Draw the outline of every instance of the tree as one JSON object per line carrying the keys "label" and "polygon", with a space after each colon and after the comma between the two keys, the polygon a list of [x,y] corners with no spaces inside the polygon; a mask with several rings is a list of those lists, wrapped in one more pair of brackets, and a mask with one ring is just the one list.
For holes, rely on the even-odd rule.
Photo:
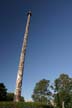
{"label": "tree", "polygon": [[71,108],[72,104],[72,77],[71,79],[68,75],[64,74],[62,74],[58,77],[60,78],[57,78],[54,82],[54,89],[55,91],[54,98],[56,105],[58,108],[62,108],[63,103],[65,107],[66,108]]}
{"label": "tree", "polygon": [[23,101],[24,102],[25,101],[23,96],[21,96],[20,101],[22,102]]}
{"label": "tree", "polygon": [[6,100],[7,90],[4,84],[2,83],[0,83],[0,101],[5,101]]}
{"label": "tree", "polygon": [[50,97],[51,93],[49,89],[50,85],[49,84],[49,80],[43,79],[41,80],[40,81],[36,83],[33,93],[32,98],[35,102],[39,102],[46,103],[46,104],[50,103],[49,99],[50,101]]}

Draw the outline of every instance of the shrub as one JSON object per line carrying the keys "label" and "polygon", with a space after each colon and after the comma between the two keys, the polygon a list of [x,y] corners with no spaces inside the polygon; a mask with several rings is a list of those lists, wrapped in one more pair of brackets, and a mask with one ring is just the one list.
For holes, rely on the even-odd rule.
{"label": "shrub", "polygon": [[[10,93],[8,92],[6,97],[6,101],[13,101],[14,99],[14,93]],[[22,95],[20,98],[21,103],[22,102],[24,102],[24,97]]]}
{"label": "shrub", "polygon": [[14,102],[0,102],[0,108],[54,108],[51,106],[38,103],[30,102],[16,102],[18,103]]}

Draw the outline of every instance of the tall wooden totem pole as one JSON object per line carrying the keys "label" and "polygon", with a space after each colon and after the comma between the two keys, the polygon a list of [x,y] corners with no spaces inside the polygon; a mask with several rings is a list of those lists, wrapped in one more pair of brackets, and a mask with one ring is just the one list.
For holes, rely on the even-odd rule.
{"label": "tall wooden totem pole", "polygon": [[16,87],[14,96],[14,100],[15,102],[19,102],[21,97],[22,84],[23,76],[24,64],[25,60],[26,48],[27,44],[28,34],[30,22],[30,18],[32,14],[30,10],[27,14],[28,15],[26,27],[24,37],[22,48],[21,54],[20,57],[19,65],[18,70],[16,83]]}

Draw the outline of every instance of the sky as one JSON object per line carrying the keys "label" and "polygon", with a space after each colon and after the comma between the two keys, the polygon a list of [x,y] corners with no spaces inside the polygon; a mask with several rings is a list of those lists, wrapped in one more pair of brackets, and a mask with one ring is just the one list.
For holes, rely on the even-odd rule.
{"label": "sky", "polygon": [[24,68],[24,72],[22,88],[22,97],[23,95],[26,100],[31,100],[31,96],[36,83],[37,82],[42,79],[47,79],[51,81],[52,84],[54,80],[59,77],[59,75],[63,73],[68,74],[71,78],[72,76],[72,0],[0,0],[0,82],[3,82],[7,88],[8,90],[8,92],[14,92],[15,90],[16,80],[18,68],[19,61],[22,45],[25,29],[27,18],[27,13],[30,9],[32,12],[32,13],[29,30],[28,41],[26,53],[25,63]]}

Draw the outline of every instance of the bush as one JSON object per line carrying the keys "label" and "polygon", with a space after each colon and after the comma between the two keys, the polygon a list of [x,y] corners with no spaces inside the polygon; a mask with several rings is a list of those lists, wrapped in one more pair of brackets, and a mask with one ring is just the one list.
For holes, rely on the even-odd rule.
{"label": "bush", "polygon": [[16,102],[18,103],[14,102],[0,102],[0,108],[52,108],[54,107],[50,106],[38,103],[30,102]]}
{"label": "bush", "polygon": [[[14,101],[14,93],[7,93],[6,100],[7,101]],[[24,97],[22,95],[20,98],[21,103],[22,102],[24,102]]]}

